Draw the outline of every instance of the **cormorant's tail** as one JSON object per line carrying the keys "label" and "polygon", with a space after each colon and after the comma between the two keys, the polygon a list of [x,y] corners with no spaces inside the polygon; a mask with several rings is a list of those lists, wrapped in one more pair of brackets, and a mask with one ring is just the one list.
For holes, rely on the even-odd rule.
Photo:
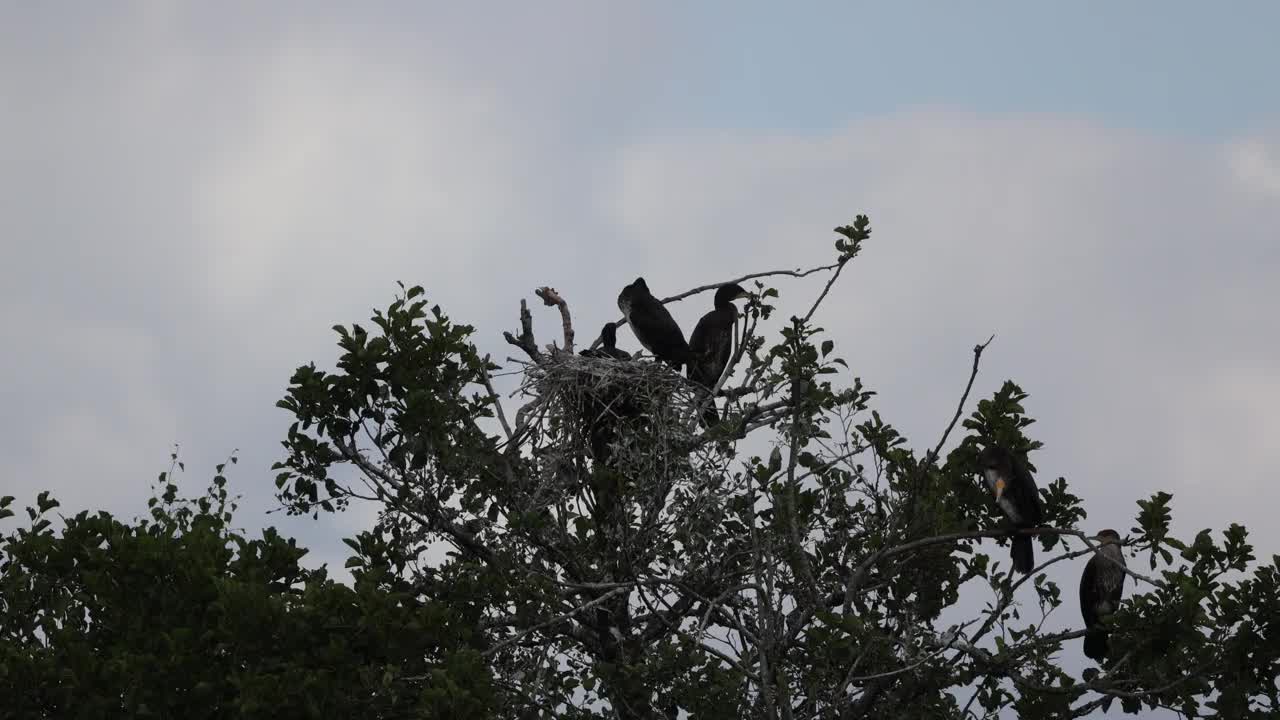
{"label": "cormorant's tail", "polygon": [[1034,567],[1034,550],[1032,537],[1024,535],[1017,535],[1012,538],[1011,556],[1013,569],[1017,572],[1028,575]]}
{"label": "cormorant's tail", "polygon": [[1087,657],[1098,662],[1103,661],[1108,653],[1108,634],[1106,630],[1100,629],[1091,629],[1086,632],[1084,639],[1084,652]]}

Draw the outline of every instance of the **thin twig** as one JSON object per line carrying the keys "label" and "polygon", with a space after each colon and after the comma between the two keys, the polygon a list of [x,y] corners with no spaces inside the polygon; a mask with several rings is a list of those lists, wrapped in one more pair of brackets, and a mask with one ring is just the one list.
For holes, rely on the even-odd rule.
{"label": "thin twig", "polygon": [[[699,286],[675,295],[660,299],[663,304],[677,302],[694,295],[711,290],[715,290],[725,285],[739,283],[754,279],[773,276],[787,276],[797,278],[802,278],[815,273],[835,269],[842,264],[838,263],[802,270],[798,268],[794,271],[784,270],[767,271],[747,274],[733,279]],[[623,317],[616,321],[616,325],[625,325],[627,320]],[[601,340],[597,338],[590,347],[594,349],[600,344]]]}
{"label": "thin twig", "polygon": [[956,641],[961,639],[960,631],[977,620],[974,619],[943,634],[950,635],[951,639],[920,660],[908,665],[889,671],[863,676],[846,677],[844,687],[853,682],[860,682],[891,677],[895,675],[911,671],[932,660],[951,648]]}
{"label": "thin twig", "polygon": [[610,598],[628,591],[628,588],[617,588],[567,612],[563,613],[531,627],[493,646],[482,653],[482,657],[489,657],[504,648],[514,643],[533,632],[566,620],[587,609],[600,604]]}
{"label": "thin twig", "polygon": [[827,295],[851,257],[847,257],[840,260],[834,267],[835,271],[829,279],[820,294],[804,317],[803,322],[807,324]]}
{"label": "thin twig", "polygon": [[971,372],[964,391],[954,414],[935,447],[927,453],[922,462],[917,466],[911,487],[912,491],[907,501],[906,511],[903,515],[904,526],[909,528],[914,520],[915,507],[919,496],[923,491],[923,483],[930,467],[934,465],[939,457],[941,450],[962,414],[978,372],[982,353],[994,341],[994,333],[987,341],[974,347]]}
{"label": "thin twig", "polygon": [[513,438],[513,433],[511,427],[508,423],[501,401],[494,389],[488,368],[491,362],[490,356],[486,355],[484,359],[483,381],[490,398],[495,408],[496,415],[504,431],[509,443]]}
{"label": "thin twig", "polygon": [[[973,350],[973,361],[970,375],[965,389],[952,418],[935,448],[929,453],[929,457],[934,461],[940,456],[940,452],[963,412],[964,407],[973,385],[978,371],[982,353],[993,341],[995,337],[993,333],[986,342],[975,346]],[[931,461],[926,460],[926,465]]]}

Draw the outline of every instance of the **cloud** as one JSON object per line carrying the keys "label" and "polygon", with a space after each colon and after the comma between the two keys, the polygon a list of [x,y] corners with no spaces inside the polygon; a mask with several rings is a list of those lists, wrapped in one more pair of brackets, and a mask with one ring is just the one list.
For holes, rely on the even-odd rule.
{"label": "cloud", "polygon": [[[1045,116],[991,115],[924,109],[853,125],[825,137],[716,136],[651,140],[623,151],[612,208],[632,247],[649,237],[645,267],[669,270],[662,286],[679,287],[765,267],[816,264],[830,255],[831,228],[858,212],[870,213],[876,234],[819,316],[860,375],[881,392],[880,405],[919,442],[932,441],[944,426],[963,385],[972,346],[995,332],[976,390],[985,396],[1012,377],[1032,393],[1029,411],[1042,422],[1032,429],[1047,445],[1037,463],[1046,477],[1067,476],[1099,521],[1127,528],[1137,498],[1172,487],[1189,528],[1208,507],[1249,522],[1268,547],[1280,546],[1260,506],[1225,502],[1226,496],[1277,498],[1258,437],[1280,420],[1280,412],[1267,409],[1276,389],[1267,378],[1280,344],[1265,328],[1277,295],[1271,281],[1279,256],[1267,236],[1280,218],[1280,206],[1256,203],[1256,185],[1239,182],[1239,147],[1153,137]],[[1250,139],[1253,156],[1266,157],[1270,145]],[[1217,468],[1213,483],[1192,468]],[[665,244],[669,262],[654,260]]]}
{"label": "cloud", "polygon": [[561,13],[514,11],[496,21],[448,10],[399,24],[376,14],[262,12],[246,27],[223,14],[143,3],[98,19],[93,30],[50,8],[1,22],[0,93],[13,100],[0,109],[0,190],[3,196],[0,290],[9,343],[0,361],[7,411],[0,423],[8,492],[24,497],[50,487],[67,504],[135,513],[176,442],[197,486],[236,447],[241,453],[232,481],[246,494],[245,523],[280,522],[303,537],[344,552],[334,536],[368,524],[358,514],[318,524],[264,516],[272,491],[270,466],[288,419],[274,407],[296,365],[333,360],[332,324],[367,320],[370,308],[389,302],[396,279],[422,283],[458,320],[484,323],[494,350],[517,295],[562,262],[544,250],[566,234],[563,220],[591,172],[565,149],[580,132],[564,128],[613,81],[645,82],[635,55],[646,51],[648,21],[586,3],[560,3]]}

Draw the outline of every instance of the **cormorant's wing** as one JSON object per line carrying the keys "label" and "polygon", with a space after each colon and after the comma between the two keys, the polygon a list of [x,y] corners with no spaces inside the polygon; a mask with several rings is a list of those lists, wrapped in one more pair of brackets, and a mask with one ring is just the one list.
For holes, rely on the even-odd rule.
{"label": "cormorant's wing", "polygon": [[1097,588],[1097,568],[1096,564],[1099,560],[1096,555],[1087,562],[1080,581],[1079,593],[1081,612],[1086,628],[1093,627],[1098,621],[1096,610],[1098,597]]}
{"label": "cormorant's wing", "polygon": [[1036,483],[1034,478],[1024,464],[1016,458],[1013,458],[1013,470],[1014,478],[1017,484],[1017,502],[1026,522],[1035,525],[1039,525],[1043,522],[1044,512]]}
{"label": "cormorant's wing", "polygon": [[697,367],[697,376],[690,374],[690,379],[711,387],[717,382],[723,373],[732,353],[733,335],[732,331],[734,318],[732,314],[717,310],[713,310],[702,317],[695,328],[690,340],[690,348],[695,357],[692,367]]}
{"label": "cormorant's wing", "polygon": [[631,305],[629,319],[633,332],[639,341],[654,355],[664,359],[670,358],[683,361],[688,352],[688,345],[679,326],[664,305],[651,296],[644,298],[635,298]]}

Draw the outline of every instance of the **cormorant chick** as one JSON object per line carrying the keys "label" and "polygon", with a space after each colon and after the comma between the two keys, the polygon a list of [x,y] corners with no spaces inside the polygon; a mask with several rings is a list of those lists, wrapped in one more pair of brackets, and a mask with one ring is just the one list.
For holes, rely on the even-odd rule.
{"label": "cormorant chick", "polygon": [[603,345],[597,349],[585,349],[579,353],[582,357],[599,358],[610,358],[620,360],[631,360],[631,354],[616,347],[616,334],[617,324],[608,321],[602,328],[600,336]]}
{"label": "cormorant chick", "polygon": [[[584,395],[583,410],[586,434],[589,440],[592,457],[599,463],[608,463],[612,455],[610,446],[617,438],[618,423],[638,416],[641,410],[623,389],[613,385],[608,385],[595,391],[589,391]],[[596,359],[631,360],[631,354],[616,347],[616,323],[610,322],[604,325],[601,332],[602,347],[595,349],[588,348],[580,351],[579,356]]]}

